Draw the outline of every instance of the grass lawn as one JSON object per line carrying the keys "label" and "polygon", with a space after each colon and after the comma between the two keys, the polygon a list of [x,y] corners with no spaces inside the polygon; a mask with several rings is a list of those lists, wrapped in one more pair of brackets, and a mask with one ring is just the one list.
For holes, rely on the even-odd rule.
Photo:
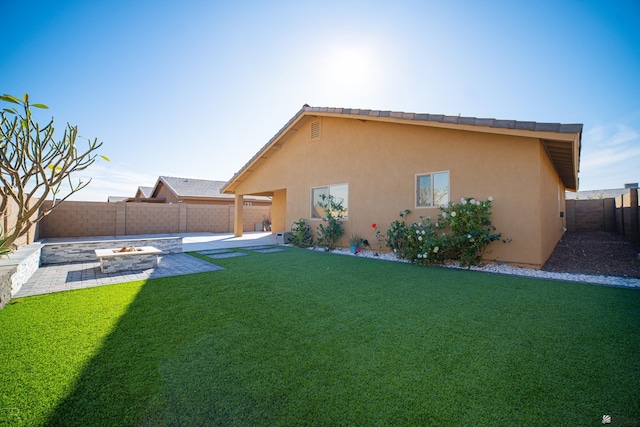
{"label": "grass lawn", "polygon": [[0,312],[0,425],[121,426],[275,425],[290,426],[391,425],[442,426],[577,426],[602,425],[602,415],[611,414],[613,425],[640,425],[640,291],[415,266],[290,248],[284,252],[215,260],[223,271],[151,280],[17,299]]}

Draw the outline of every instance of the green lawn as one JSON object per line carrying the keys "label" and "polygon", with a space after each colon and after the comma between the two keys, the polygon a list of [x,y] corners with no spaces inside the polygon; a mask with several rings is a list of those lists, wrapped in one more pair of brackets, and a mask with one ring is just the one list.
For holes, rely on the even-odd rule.
{"label": "green lawn", "polygon": [[0,425],[121,426],[274,425],[293,426],[388,425],[445,426],[602,426],[602,415],[612,415],[612,425],[640,425],[640,291],[424,267],[293,249],[284,252],[215,260],[226,270],[17,299],[0,312]]}

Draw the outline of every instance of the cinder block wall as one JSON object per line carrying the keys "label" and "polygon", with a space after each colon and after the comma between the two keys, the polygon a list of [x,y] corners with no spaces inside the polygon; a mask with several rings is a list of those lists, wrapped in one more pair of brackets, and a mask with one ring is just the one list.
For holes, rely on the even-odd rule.
{"label": "cinder block wall", "polygon": [[603,211],[604,217],[604,227],[605,225],[604,231],[611,232],[616,232],[617,228],[616,227],[615,202],[615,199],[610,198],[608,199],[604,199]]}
{"label": "cinder block wall", "polygon": [[566,200],[567,212],[567,227],[568,231],[586,232],[593,231],[601,231],[616,232],[615,211],[615,206],[614,199],[595,199],[591,200]]}
{"label": "cinder block wall", "polygon": [[[234,206],[186,204],[167,204],[87,202],[65,201],[40,222],[38,229],[38,238],[113,236],[148,234],[193,233],[201,232],[224,233],[233,232],[234,214]],[[245,206],[243,210],[244,232],[254,231],[255,223],[262,222],[263,218],[270,218],[271,206]]]}
{"label": "cinder block wall", "polygon": [[181,233],[180,226],[180,204],[130,203],[123,203],[126,207],[126,224],[125,235],[144,234]]}
{"label": "cinder block wall", "polygon": [[629,193],[621,195],[615,199],[616,213],[616,223],[617,231],[633,242],[640,242],[640,199],[638,196],[639,191],[636,187],[635,189],[630,189]]}
{"label": "cinder block wall", "polygon": [[232,211],[234,206],[200,205],[189,205],[187,210],[186,231],[193,232],[206,231],[216,233],[223,233],[230,232],[229,227],[230,220],[233,216]]}
{"label": "cinder block wall", "polygon": [[[96,202],[75,202],[65,201],[50,212],[39,224],[38,234],[39,238],[71,237],[92,236],[112,236],[117,234],[116,225],[116,203]],[[44,204],[47,208],[51,206],[51,201]]]}
{"label": "cinder block wall", "polygon": [[633,242],[640,242],[640,202],[637,188],[631,188],[627,193],[615,198],[580,200],[566,200],[566,206],[568,231],[586,232],[595,231],[617,232]]}
{"label": "cinder block wall", "polygon": [[264,218],[270,219],[270,208],[268,211],[258,206],[243,206],[243,231],[255,231],[255,223],[262,223]]}
{"label": "cinder block wall", "polygon": [[[7,204],[5,213],[1,215],[0,224],[2,228],[0,231],[4,235],[11,231],[13,231],[12,226],[17,221],[18,209],[17,204],[9,197],[0,191],[0,195]],[[32,242],[37,239],[37,231],[34,226],[28,233],[18,238],[14,243],[17,246],[21,246]],[[32,218],[33,221],[38,216],[34,215]]]}

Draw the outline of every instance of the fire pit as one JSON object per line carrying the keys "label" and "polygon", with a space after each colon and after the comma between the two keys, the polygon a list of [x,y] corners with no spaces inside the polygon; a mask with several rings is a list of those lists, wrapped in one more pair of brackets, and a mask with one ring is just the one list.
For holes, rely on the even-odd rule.
{"label": "fire pit", "polygon": [[102,273],[113,273],[122,271],[137,270],[144,270],[156,267],[158,262],[158,256],[162,251],[154,247],[149,246],[137,247],[124,247],[117,249],[95,249],[96,256],[100,261],[100,269]]}
{"label": "fire pit", "polygon": [[117,253],[130,252],[135,252],[139,250],[134,247],[135,246],[130,246],[132,247],[122,247],[121,249],[117,250],[112,250]]}

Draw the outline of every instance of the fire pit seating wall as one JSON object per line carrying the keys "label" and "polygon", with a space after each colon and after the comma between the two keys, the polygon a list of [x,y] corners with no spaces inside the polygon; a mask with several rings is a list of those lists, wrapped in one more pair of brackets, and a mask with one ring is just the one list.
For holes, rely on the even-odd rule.
{"label": "fire pit seating wall", "polygon": [[95,252],[100,261],[100,269],[102,273],[113,273],[131,270],[144,270],[156,267],[158,262],[158,255],[163,252],[152,246],[136,247],[124,247],[120,249],[96,249]]}
{"label": "fire pit seating wall", "polygon": [[165,254],[182,253],[182,237],[159,237],[157,238],[121,239],[88,241],[81,240],[73,242],[55,243],[57,242],[44,242],[40,256],[40,265],[82,262],[95,262],[99,260],[95,253],[96,249],[119,249],[123,247],[135,247],[139,248],[147,246],[152,246]]}

